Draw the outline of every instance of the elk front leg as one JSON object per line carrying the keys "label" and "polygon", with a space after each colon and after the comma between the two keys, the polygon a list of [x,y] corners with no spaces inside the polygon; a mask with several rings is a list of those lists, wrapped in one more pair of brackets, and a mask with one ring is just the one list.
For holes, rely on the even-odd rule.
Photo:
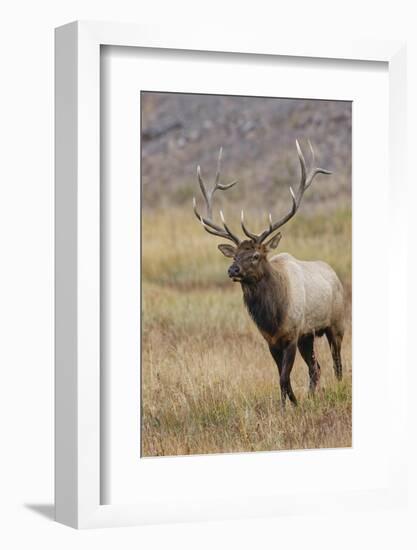
{"label": "elk front leg", "polygon": [[270,347],[271,353],[278,367],[280,379],[281,397],[281,406],[284,411],[285,407],[286,397],[288,396],[291,402],[295,406],[297,406],[297,400],[294,394],[291,386],[290,377],[291,371],[294,363],[296,352],[296,343],[292,343],[282,348],[274,347]]}

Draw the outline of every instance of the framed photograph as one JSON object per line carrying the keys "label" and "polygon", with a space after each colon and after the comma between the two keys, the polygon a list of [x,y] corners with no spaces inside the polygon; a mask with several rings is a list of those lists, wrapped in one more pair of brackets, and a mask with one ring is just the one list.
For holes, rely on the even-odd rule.
{"label": "framed photograph", "polygon": [[[261,516],[335,509],[363,509],[401,505],[406,497],[405,450],[406,300],[397,290],[406,286],[406,250],[399,246],[408,232],[403,205],[405,45],[383,41],[328,44],[308,40],[289,45],[273,38],[199,32],[184,34],[128,25],[76,22],[56,29],[56,520],[77,528]],[[396,363],[395,393],[388,369]],[[381,259],[390,255],[390,266],[381,267]]]}
{"label": "framed photograph", "polygon": [[[301,99],[141,91],[142,245],[142,294],[141,353],[142,377],[141,451],[142,457],[352,447],[351,244],[351,149],[352,102],[340,100]],[[212,183],[200,167],[187,182],[183,166],[192,165],[196,158],[213,165]],[[240,178],[223,183],[223,149],[234,169]],[[314,145],[307,140],[308,162],[295,135],[301,132],[314,137]],[[316,149],[328,151],[328,156],[321,154],[321,166],[332,166],[332,173],[316,165]],[[319,257],[321,262],[300,260],[286,251],[302,257]],[[256,221],[257,233],[244,219],[250,215]],[[226,144],[215,156],[214,141]],[[280,216],[266,213],[265,209],[281,210]],[[315,191],[306,192],[316,178]],[[214,211],[221,199],[223,210]],[[231,260],[220,261],[219,252]],[[302,391],[301,402],[295,395]]]}

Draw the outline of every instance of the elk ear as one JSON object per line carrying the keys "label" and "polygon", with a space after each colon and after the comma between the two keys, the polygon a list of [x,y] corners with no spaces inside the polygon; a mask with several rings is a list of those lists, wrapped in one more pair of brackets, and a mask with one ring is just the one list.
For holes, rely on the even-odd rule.
{"label": "elk ear", "polygon": [[282,234],[279,232],[268,241],[265,245],[266,246],[268,250],[275,249],[278,245],[282,237]]}
{"label": "elk ear", "polygon": [[224,256],[233,258],[235,254],[236,250],[236,249],[234,246],[226,244],[220,244],[219,246],[218,244],[218,248],[224,255]]}

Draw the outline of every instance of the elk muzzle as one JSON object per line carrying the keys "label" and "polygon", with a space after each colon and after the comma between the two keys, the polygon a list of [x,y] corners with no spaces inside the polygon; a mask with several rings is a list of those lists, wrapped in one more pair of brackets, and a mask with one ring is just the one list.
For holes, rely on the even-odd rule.
{"label": "elk muzzle", "polygon": [[241,279],[241,270],[238,264],[234,263],[229,267],[228,272],[228,274],[230,278],[234,281],[237,281]]}

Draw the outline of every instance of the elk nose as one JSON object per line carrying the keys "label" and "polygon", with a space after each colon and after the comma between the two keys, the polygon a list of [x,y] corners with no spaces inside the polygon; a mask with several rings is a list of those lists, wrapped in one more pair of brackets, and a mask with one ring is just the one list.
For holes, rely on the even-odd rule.
{"label": "elk nose", "polygon": [[231,278],[235,277],[239,275],[240,269],[238,265],[234,264],[233,264],[229,267],[228,272],[228,274]]}

